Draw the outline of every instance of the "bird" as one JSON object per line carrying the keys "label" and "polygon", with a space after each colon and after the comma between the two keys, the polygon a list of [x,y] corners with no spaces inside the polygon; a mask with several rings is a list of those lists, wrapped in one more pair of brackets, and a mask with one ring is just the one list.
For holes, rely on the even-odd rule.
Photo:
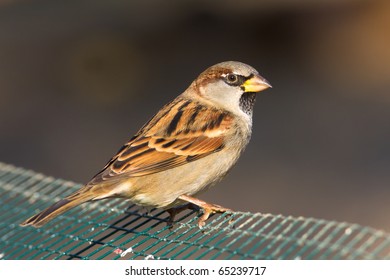
{"label": "bird", "polygon": [[201,200],[197,196],[221,180],[235,164],[250,140],[252,132],[252,116],[257,93],[273,86],[252,67],[239,61],[225,61],[209,67],[196,78],[185,91],[163,107],[126,143],[90,181],[78,190],[39,213],[22,222],[20,226],[29,226],[40,227],[64,212],[83,203],[110,198],[124,198],[137,205],[152,208],[160,208],[167,210],[173,220],[175,214],[187,205],[191,205],[203,210],[198,219],[198,227],[203,229],[210,214],[230,212],[230,209]]}

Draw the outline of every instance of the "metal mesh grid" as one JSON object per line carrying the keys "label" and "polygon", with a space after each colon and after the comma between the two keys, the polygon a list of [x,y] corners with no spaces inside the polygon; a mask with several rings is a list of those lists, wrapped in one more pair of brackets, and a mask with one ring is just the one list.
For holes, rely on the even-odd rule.
{"label": "metal mesh grid", "polygon": [[167,212],[155,209],[148,214],[142,209],[123,200],[108,200],[84,204],[73,209],[41,228],[23,227],[17,225],[26,218],[52,204],[55,200],[68,194],[79,188],[79,184],[57,179],[6,164],[0,163],[0,259],[390,259],[390,234],[354,224],[343,223],[299,217],[286,217],[281,215],[235,212],[230,217],[225,214],[211,216],[203,230],[198,229],[196,221],[198,213],[191,211],[185,211],[178,217],[172,230],[166,225]]}

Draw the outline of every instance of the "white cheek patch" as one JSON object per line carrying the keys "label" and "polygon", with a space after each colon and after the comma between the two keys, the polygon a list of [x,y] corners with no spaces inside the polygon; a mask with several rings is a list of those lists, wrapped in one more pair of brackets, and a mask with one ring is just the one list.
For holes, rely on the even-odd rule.
{"label": "white cheek patch", "polygon": [[202,93],[202,97],[213,104],[222,108],[230,112],[242,117],[249,126],[251,124],[252,120],[251,114],[243,111],[240,106],[240,100],[244,93],[244,92],[240,87],[236,86],[232,86],[225,83],[221,78],[221,80],[209,84],[201,89]]}

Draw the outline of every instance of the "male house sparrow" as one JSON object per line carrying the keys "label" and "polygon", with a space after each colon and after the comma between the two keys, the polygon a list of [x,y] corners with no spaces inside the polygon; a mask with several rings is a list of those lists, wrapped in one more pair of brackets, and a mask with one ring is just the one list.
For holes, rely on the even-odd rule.
{"label": "male house sparrow", "polygon": [[203,214],[198,221],[199,228],[203,227],[211,213],[229,211],[229,209],[197,199],[195,196],[222,179],[236,162],[250,140],[252,125],[252,113],[257,93],[272,86],[251,66],[238,62],[230,61],[217,64],[207,69],[178,97],[166,105],[130,139],[93,179],[79,190],[23,222],[21,226],[30,225],[40,227],[55,217],[76,206],[85,202],[116,197],[125,198],[138,205],[150,207],[169,209],[189,202],[203,209]]}

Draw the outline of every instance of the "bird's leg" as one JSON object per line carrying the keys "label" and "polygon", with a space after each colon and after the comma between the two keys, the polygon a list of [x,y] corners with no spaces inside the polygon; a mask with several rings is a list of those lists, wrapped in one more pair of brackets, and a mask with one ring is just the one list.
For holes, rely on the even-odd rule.
{"label": "bird's leg", "polygon": [[199,207],[203,209],[204,212],[203,215],[199,218],[198,223],[199,228],[203,228],[205,224],[205,221],[208,219],[211,214],[216,213],[221,213],[233,211],[231,209],[225,208],[219,205],[213,204],[211,204],[193,197],[186,195],[182,195],[178,197],[178,198],[184,201],[186,201]]}
{"label": "bird's leg", "polygon": [[187,209],[195,210],[199,210],[199,207],[191,203],[187,203],[176,207],[172,207],[172,208],[166,210],[170,216],[167,223],[170,228],[172,229],[175,216],[181,212]]}

